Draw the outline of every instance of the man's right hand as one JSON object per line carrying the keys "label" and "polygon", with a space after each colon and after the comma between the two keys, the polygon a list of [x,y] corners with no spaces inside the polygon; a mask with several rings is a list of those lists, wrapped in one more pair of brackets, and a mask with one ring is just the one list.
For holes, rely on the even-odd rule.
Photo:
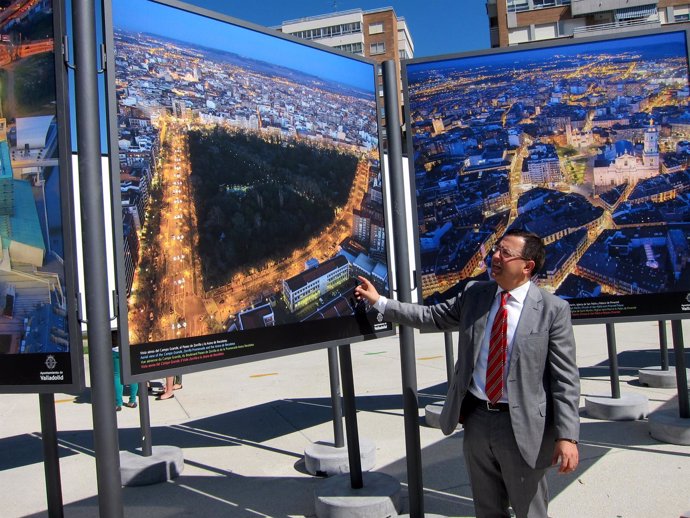
{"label": "man's right hand", "polygon": [[361,276],[358,276],[360,283],[354,290],[354,295],[356,300],[364,300],[368,301],[371,305],[375,304],[378,300],[380,296],[374,286],[365,278]]}

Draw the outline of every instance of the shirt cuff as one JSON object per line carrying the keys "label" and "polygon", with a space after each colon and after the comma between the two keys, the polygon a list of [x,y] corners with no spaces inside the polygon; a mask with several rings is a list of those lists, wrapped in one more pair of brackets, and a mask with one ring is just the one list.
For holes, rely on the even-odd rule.
{"label": "shirt cuff", "polygon": [[385,296],[381,295],[380,294],[379,298],[373,306],[379,313],[383,314],[388,300]]}

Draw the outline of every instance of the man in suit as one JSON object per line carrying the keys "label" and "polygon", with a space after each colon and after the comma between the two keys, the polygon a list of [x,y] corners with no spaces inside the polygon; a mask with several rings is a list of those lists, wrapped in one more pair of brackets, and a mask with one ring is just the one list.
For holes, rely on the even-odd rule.
{"label": "man in suit", "polygon": [[491,281],[470,284],[461,296],[432,306],[402,303],[380,296],[370,282],[360,276],[361,284],[355,289],[355,298],[366,300],[382,313],[385,320],[426,330],[459,330],[458,358],[441,417],[441,428],[445,435],[450,435],[461,421],[464,426],[463,450],[472,488],[476,514],[480,518],[509,517],[509,504],[518,518],[547,518],[548,494],[545,473],[548,466],[559,464],[558,473],[571,473],[578,465],[579,413],[579,375],[575,360],[575,345],[568,303],[538,287],[529,280],[545,263],[545,247],[538,236],[521,230],[509,230],[491,251]]}

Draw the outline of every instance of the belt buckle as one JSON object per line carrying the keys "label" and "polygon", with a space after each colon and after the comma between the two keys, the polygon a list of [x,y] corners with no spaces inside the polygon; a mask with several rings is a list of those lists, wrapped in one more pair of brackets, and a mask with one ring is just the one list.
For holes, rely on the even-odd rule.
{"label": "belt buckle", "polygon": [[486,406],[487,411],[494,412],[499,412],[500,410],[497,405],[495,406],[493,406],[494,404],[487,400],[485,400]]}

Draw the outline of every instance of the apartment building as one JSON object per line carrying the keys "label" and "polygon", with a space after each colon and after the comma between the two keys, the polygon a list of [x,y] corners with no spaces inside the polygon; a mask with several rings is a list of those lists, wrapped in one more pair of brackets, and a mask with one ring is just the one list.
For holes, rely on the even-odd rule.
{"label": "apartment building", "polygon": [[[402,105],[402,86],[400,78],[400,61],[414,57],[414,43],[405,19],[397,16],[392,6],[369,10],[355,9],[285,21],[277,28],[282,32],[320,43],[339,50],[371,58],[380,64],[387,60],[393,60],[397,63],[398,81],[400,88],[400,101]],[[378,76],[377,80],[379,97],[383,97],[383,88],[381,68],[377,67]]]}
{"label": "apartment building", "polygon": [[505,47],[534,41],[558,38],[573,38],[612,34],[618,34],[622,32],[657,28],[664,25],[690,21],[690,1],[684,0],[487,0],[486,6],[489,19],[491,47]]}

